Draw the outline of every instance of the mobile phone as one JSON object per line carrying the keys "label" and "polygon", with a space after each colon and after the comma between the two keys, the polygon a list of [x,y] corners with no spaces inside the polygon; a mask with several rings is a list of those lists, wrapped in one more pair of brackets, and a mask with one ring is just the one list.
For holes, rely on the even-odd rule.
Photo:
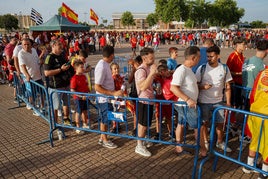
{"label": "mobile phone", "polygon": [[64,64],[67,66],[71,65],[71,61],[68,61],[68,62]]}

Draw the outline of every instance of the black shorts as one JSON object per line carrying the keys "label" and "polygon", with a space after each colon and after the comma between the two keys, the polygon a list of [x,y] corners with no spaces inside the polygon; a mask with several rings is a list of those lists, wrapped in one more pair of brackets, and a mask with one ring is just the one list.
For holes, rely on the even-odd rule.
{"label": "black shorts", "polygon": [[152,105],[141,103],[139,101],[138,106],[138,123],[142,125],[143,126],[151,126],[152,122],[153,112],[153,105]]}
{"label": "black shorts", "polygon": [[80,114],[83,112],[81,111],[87,110],[87,102],[88,101],[84,100],[75,99],[74,103],[75,101],[75,111]]}

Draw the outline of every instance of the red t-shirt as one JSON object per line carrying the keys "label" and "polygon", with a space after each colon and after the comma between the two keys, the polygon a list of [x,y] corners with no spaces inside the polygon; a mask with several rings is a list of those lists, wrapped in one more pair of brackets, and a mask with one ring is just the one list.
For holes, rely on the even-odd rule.
{"label": "red t-shirt", "polygon": [[136,37],[132,37],[131,40],[131,47],[134,48],[136,47],[137,43],[137,38]]}
{"label": "red t-shirt", "polygon": [[[243,55],[244,54],[241,54],[236,51],[235,51],[231,53],[228,58],[226,64],[228,67],[231,73],[232,72],[242,72],[242,68],[245,58]],[[237,76],[237,75],[235,76],[231,76],[233,77],[233,81],[237,84],[242,85],[242,75]]]}
{"label": "red t-shirt", "polygon": [[15,47],[15,45],[8,43],[10,44],[7,44],[4,50],[5,55],[10,57],[11,59],[13,55],[13,51]]}
{"label": "red t-shirt", "polygon": [[[84,74],[80,75],[76,75],[76,73],[71,79],[70,84],[70,88],[76,91],[77,92],[82,92],[87,93],[89,92],[88,83],[85,75]],[[74,96],[74,99],[78,99],[80,98],[75,95]]]}

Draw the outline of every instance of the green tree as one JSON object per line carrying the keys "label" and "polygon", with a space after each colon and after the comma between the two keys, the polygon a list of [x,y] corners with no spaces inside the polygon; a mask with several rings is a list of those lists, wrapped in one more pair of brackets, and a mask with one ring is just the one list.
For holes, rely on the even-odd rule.
{"label": "green tree", "polygon": [[153,26],[157,24],[158,22],[158,17],[156,13],[150,13],[146,18],[147,23],[148,21],[149,26]]}
{"label": "green tree", "polygon": [[237,6],[237,2],[234,0],[214,0],[216,1],[212,4],[209,15],[209,22],[213,25],[226,26],[230,26],[228,25],[233,24],[239,21],[240,18],[244,16],[244,13],[246,11],[242,8],[238,8]]}
{"label": "green tree", "polygon": [[253,20],[250,24],[252,28],[266,28],[266,24],[262,21],[258,20],[254,21]]}
{"label": "green tree", "polygon": [[8,14],[4,15],[0,18],[0,27],[1,27],[7,30],[8,31],[13,30],[11,29],[16,29],[20,28],[18,26],[18,20],[15,16]]}
{"label": "green tree", "polygon": [[208,1],[206,4],[205,0],[198,0],[194,1],[190,1],[187,3],[189,10],[189,19],[194,22],[193,26],[199,27],[203,26],[202,25],[207,19],[209,17],[207,12],[209,11],[210,4]]}
{"label": "green tree", "polygon": [[155,0],[155,12],[158,16],[160,20],[161,20],[165,23],[168,23],[175,20],[177,21],[184,20],[184,21],[188,19],[189,9],[185,2],[187,1],[183,0]]}
{"label": "green tree", "polygon": [[123,13],[121,19],[121,21],[124,26],[128,26],[128,29],[130,25],[135,25],[135,23],[132,13],[128,11],[127,11]]}

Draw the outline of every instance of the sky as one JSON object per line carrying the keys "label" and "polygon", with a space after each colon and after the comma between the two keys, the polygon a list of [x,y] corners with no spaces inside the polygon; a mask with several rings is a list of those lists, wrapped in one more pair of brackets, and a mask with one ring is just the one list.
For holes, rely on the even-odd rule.
{"label": "sky", "polygon": [[[14,14],[14,13],[18,14],[29,15],[32,7],[33,8],[38,11],[42,16],[45,23],[49,19],[54,15],[58,13],[58,8],[61,7],[62,2],[63,2],[72,9],[78,14],[79,21],[94,24],[94,21],[89,19],[89,9],[92,8],[96,12],[99,17],[99,24],[103,21],[100,19],[106,19],[111,22],[112,18],[112,13],[129,11],[133,13],[153,13],[155,8],[154,0],[67,0],[63,1],[55,0],[11,0],[7,1],[3,0],[0,0],[1,7],[0,8],[0,15],[9,13]],[[268,23],[268,15],[267,10],[268,4],[268,0],[237,0],[238,8],[245,8],[245,14],[241,20],[242,22],[246,21],[251,22],[255,20],[260,20],[264,22]]]}

